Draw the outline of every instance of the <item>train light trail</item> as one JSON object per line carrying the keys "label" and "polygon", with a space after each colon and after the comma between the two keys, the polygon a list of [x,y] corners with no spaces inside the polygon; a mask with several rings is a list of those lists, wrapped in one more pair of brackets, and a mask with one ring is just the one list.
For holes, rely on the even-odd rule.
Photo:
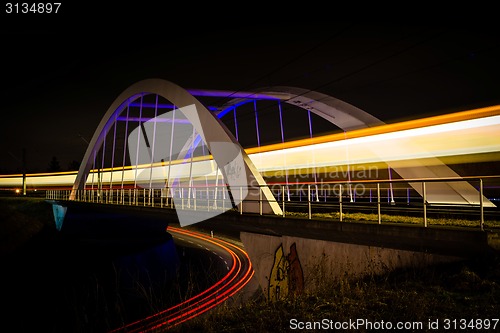
{"label": "train light trail", "polygon": [[[246,149],[244,149],[260,174],[274,179],[291,174],[303,176],[321,173],[327,174],[331,168],[348,168],[353,165],[360,166],[386,165],[405,179],[428,178],[438,178],[440,168],[447,167],[443,162],[460,164],[472,161],[500,161],[500,105],[392,124],[388,124],[346,132]],[[89,173],[86,184],[87,188],[92,187],[111,188],[135,186],[158,188],[165,186],[165,175],[175,175],[179,183],[187,181],[191,184],[207,182],[214,184],[219,178],[219,169],[210,155],[192,157],[188,162],[192,167],[185,167],[186,160],[174,160],[165,165],[161,163],[150,163],[142,165],[95,169]],[[73,172],[46,174],[28,174],[26,180],[28,188],[49,189],[73,187],[77,173]],[[465,203],[474,204],[478,197],[471,186],[467,191],[463,189],[455,189],[450,192],[450,203],[467,196]],[[0,189],[19,188],[22,184],[22,174],[0,176]],[[441,176],[447,178],[460,177],[449,168],[446,176]],[[437,202],[432,197],[434,191],[429,191],[428,202]],[[142,174],[151,175],[143,179],[137,176]],[[442,194],[451,190],[440,187]],[[142,169],[149,171],[141,174]]]}

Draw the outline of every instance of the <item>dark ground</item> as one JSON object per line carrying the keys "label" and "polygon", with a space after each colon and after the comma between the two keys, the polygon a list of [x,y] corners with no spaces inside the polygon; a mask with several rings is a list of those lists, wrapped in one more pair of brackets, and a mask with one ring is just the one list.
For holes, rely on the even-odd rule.
{"label": "dark ground", "polygon": [[[1,305],[0,320],[2,328],[8,328],[7,332],[106,332],[169,307],[213,283],[208,273],[214,268],[199,254],[200,250],[179,247],[174,244],[170,235],[163,228],[163,233],[138,233],[125,239],[123,232],[112,238],[111,228],[100,228],[97,234],[79,226],[60,231],[56,229],[50,204],[39,198],[0,198],[1,271],[0,282]],[[106,219],[94,213],[91,226],[95,227]],[[76,219],[73,211],[72,222],[77,225],[81,221]],[[182,261],[177,254],[183,252]]]}
{"label": "dark ground", "polygon": [[[500,332],[500,323],[493,329],[494,319],[499,319],[500,307],[500,260],[497,253],[492,252],[487,255],[470,258],[462,262],[419,270],[414,269],[395,271],[383,276],[370,276],[360,280],[332,280],[325,278],[317,288],[317,294],[304,295],[272,304],[259,297],[237,307],[221,306],[172,330],[176,332],[290,332],[290,319],[295,318],[302,321],[318,321],[325,318],[336,321],[345,321],[363,318],[373,321],[407,322],[411,321],[426,323],[439,320],[440,329],[433,330],[425,326],[420,330],[405,330],[409,332]],[[107,262],[101,252],[92,252],[93,246],[88,247],[82,252],[76,251],[84,248],[81,243],[65,242],[56,231],[50,205],[42,199],[24,198],[0,198],[0,229],[2,269],[1,288],[3,308],[1,322],[12,325],[7,332],[69,332],[96,332],[110,330],[122,317],[123,313],[110,307],[120,302],[106,302],[105,284],[113,285],[111,281],[102,280],[85,268]],[[77,290],[65,281],[76,276],[85,283],[85,288]],[[445,319],[457,320],[457,329],[445,329]],[[74,265],[67,259],[69,253],[78,254],[73,261],[78,260],[79,265]],[[144,305],[144,298],[136,297],[135,304]],[[228,230],[228,236],[236,237],[235,230]],[[365,327],[352,332],[370,332]],[[462,330],[460,320],[465,320],[467,324]],[[485,320],[489,320],[490,328],[485,330]],[[103,265],[101,272],[105,272],[110,266]],[[54,309],[53,304],[64,304]],[[101,331],[95,327],[108,327]],[[48,243],[54,246],[40,246]],[[484,325],[479,329],[480,321]]]}

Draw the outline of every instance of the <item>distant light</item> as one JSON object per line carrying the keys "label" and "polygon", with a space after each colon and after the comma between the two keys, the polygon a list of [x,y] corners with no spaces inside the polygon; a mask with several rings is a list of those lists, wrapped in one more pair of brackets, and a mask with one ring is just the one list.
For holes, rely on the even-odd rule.
{"label": "distant light", "polygon": [[17,189],[15,190],[16,194],[20,193],[20,191],[21,190]]}
{"label": "distant light", "polygon": [[37,190],[38,189],[34,189],[35,193]]}

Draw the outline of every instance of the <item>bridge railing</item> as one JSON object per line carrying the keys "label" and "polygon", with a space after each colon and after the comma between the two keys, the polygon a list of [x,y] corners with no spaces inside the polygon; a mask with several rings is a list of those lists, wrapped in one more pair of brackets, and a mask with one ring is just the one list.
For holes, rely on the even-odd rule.
{"label": "bridge railing", "polygon": [[[342,222],[348,212],[375,211],[374,215],[378,224],[382,223],[384,213],[389,214],[400,213],[400,217],[410,216],[419,217],[423,226],[427,227],[429,223],[429,215],[438,216],[454,217],[458,220],[472,219],[472,223],[477,220],[477,225],[484,231],[485,221],[485,216],[493,217],[500,228],[500,210],[486,198],[489,204],[485,204],[485,188],[488,189],[492,202],[500,200],[500,176],[486,176],[482,177],[446,178],[378,180],[350,181],[292,184],[279,184],[281,188],[276,189],[277,184],[273,185],[275,195],[282,207],[284,217],[291,212],[287,207],[295,208],[300,207],[309,220],[318,215],[320,211],[329,212],[323,216],[330,215]],[[457,203],[429,201],[429,186],[436,183],[458,184],[464,182],[471,184],[477,191],[477,197],[471,199],[472,203],[457,202]],[[331,214],[332,210],[337,214]]]}
{"label": "bridge railing", "polygon": [[[468,214],[483,231],[485,226],[485,211],[491,208],[494,213],[498,215],[498,209],[485,205],[484,198],[485,182],[489,182],[487,188],[498,192],[500,188],[500,176],[481,177],[413,179],[341,181],[319,182],[271,183],[267,185],[274,195],[274,203],[280,206],[283,217],[296,216],[311,219],[318,217],[345,221],[348,213],[368,211],[378,224],[382,223],[384,215],[398,213],[402,216],[410,216],[419,219],[424,227],[429,226],[429,214],[458,214],[462,217]],[[263,200],[262,187],[241,187],[238,191],[248,193],[258,191],[259,195],[244,198],[239,205],[235,205],[225,186],[211,186],[198,185],[167,188],[88,188],[76,191],[75,201],[105,204],[110,204],[204,211],[221,211],[233,210],[242,214],[248,214],[246,209],[247,205],[259,206],[252,214],[265,215],[264,205],[269,203]],[[433,183],[459,183],[467,182],[477,188],[477,200],[470,204],[428,201],[428,187]],[[71,190],[47,190],[45,199],[65,201],[70,199]],[[492,192],[493,197],[499,194]],[[234,186],[230,189],[235,190]]]}

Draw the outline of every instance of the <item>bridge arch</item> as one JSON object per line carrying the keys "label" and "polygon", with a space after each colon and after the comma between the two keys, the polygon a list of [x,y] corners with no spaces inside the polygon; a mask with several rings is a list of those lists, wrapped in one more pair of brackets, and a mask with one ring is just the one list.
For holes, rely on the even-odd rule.
{"label": "bridge arch", "polygon": [[[340,128],[345,132],[364,128],[385,125],[383,121],[360,109],[346,102],[320,92],[292,86],[274,86],[265,87],[254,90],[255,96],[273,96],[282,102],[290,104],[311,112]],[[417,160],[407,161],[384,161],[388,167],[396,172],[404,179],[416,179],[463,178],[437,157],[426,158],[426,163]],[[467,182],[436,182],[427,184],[426,197],[428,203],[475,204],[479,204],[480,195],[477,189]],[[234,98],[226,103],[219,112],[223,112],[243,102],[245,98]],[[421,184],[409,182],[409,185],[422,196],[424,192]],[[393,149],[405,150],[404,144],[411,145],[411,142],[402,141],[394,143]],[[377,147],[373,145],[372,150],[379,154],[387,147]],[[484,205],[492,207],[496,205],[483,196]],[[250,99],[252,94],[247,94]]]}
{"label": "bridge arch", "polygon": [[[120,94],[109,107],[95,131],[86,151],[72,189],[70,200],[76,200],[76,191],[83,189],[92,166],[96,152],[100,149],[107,134],[120,114],[124,111],[127,105],[146,94],[155,94],[168,100],[174,104],[177,109],[189,108],[190,112],[184,113],[207,146],[220,169],[225,179],[229,179],[226,171],[222,166],[227,165],[227,158],[220,149],[215,149],[214,143],[229,143],[239,148],[244,163],[245,173],[245,181],[239,186],[247,186],[248,190],[246,198],[248,202],[242,207],[245,212],[254,212],[273,213],[278,215],[282,214],[281,208],[274,198],[273,194],[251,160],[239,144],[234,136],[216,116],[211,112],[197,99],[185,89],[169,81],[162,79],[146,79],[133,84]],[[262,198],[262,205],[258,204],[259,198]]]}
{"label": "bridge arch", "polygon": [[[329,95],[318,92],[297,87],[287,86],[277,86],[273,87],[263,87],[255,91],[255,96],[268,95],[287,103],[309,111],[321,117],[345,131],[368,127],[383,125],[382,121],[368,113],[350,104]],[[219,112],[223,112],[228,109],[243,102],[245,98],[234,98],[225,104]],[[253,97],[250,93],[248,98]]]}
{"label": "bridge arch", "polygon": [[[244,186],[258,186],[261,190],[249,191],[248,195],[249,203],[244,205],[244,211],[283,214],[280,207],[259,171],[231,132],[218,117],[226,112],[249,99],[267,97],[302,108],[321,117],[345,131],[384,125],[385,123],[359,108],[328,95],[300,88],[283,86],[262,88],[249,93],[235,94],[235,98],[225,104],[215,112],[211,111],[195,97],[196,92],[186,90],[171,82],[161,79],[147,79],[133,84],[118,96],[108,109],[98,126],[87,149],[74,184],[70,199],[75,199],[75,191],[83,189],[91,168],[93,157],[102,145],[107,133],[125,107],[138,98],[147,94],[155,94],[169,100],[178,108],[184,108],[193,105],[196,112],[186,116],[198,133],[202,133],[201,138],[210,151],[218,166],[223,165],[227,160],[211,147],[214,142],[225,142],[237,146],[243,158],[246,175]],[[386,164],[404,179],[435,178],[462,178],[458,174],[437,158],[432,158],[432,163],[421,163],[414,161],[385,161]],[[450,183],[430,183],[427,188],[427,202],[432,203],[449,203],[478,204],[478,191],[468,182],[452,182]],[[409,183],[420,195],[424,194],[420,183]],[[395,142],[396,148],[403,149],[403,142]],[[373,146],[374,151],[388,148]],[[227,174],[221,169],[223,176],[227,179]],[[262,197],[263,206],[258,205]]]}

